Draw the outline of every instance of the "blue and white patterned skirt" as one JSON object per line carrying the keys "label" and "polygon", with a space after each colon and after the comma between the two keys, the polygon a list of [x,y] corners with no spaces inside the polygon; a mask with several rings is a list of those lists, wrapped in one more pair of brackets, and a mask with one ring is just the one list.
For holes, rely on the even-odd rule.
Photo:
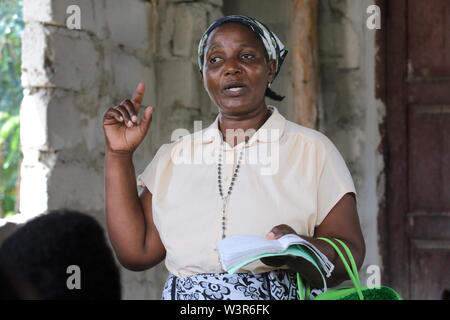
{"label": "blue and white patterned skirt", "polygon": [[[165,284],[162,295],[162,300],[299,300],[297,285],[296,273],[288,270],[275,270],[273,271],[259,274],[245,273],[230,274],[226,273],[214,274],[208,273],[198,274],[187,277],[179,278],[172,274],[170,274]],[[313,289],[310,293],[312,298],[323,292],[319,289]]]}

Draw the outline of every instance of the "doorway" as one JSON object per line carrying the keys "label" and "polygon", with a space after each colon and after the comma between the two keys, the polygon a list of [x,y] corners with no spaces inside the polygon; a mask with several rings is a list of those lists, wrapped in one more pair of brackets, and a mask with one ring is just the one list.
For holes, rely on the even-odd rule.
{"label": "doorway", "polygon": [[450,1],[446,0],[398,0],[394,1],[383,1],[386,20],[385,35],[385,93],[387,110],[386,119],[386,165],[387,171],[386,208],[384,216],[385,224],[382,247],[384,251],[384,259],[391,286],[398,290],[405,299],[443,299],[449,296],[450,286],[450,82]]}

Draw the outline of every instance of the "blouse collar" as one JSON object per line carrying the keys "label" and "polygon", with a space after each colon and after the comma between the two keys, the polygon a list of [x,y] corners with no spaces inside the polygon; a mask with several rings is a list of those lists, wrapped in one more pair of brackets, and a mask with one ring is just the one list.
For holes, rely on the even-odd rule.
{"label": "blouse collar", "polygon": [[[267,108],[273,112],[263,125],[253,134],[248,142],[248,145],[252,145],[255,141],[262,142],[274,142],[279,140],[283,134],[286,122],[286,119],[280,114],[278,110],[275,106],[269,105]],[[194,134],[194,141],[205,144],[213,142],[222,140],[222,134],[219,129],[218,124],[220,115],[218,115],[213,123],[209,127],[205,129],[202,135]]]}

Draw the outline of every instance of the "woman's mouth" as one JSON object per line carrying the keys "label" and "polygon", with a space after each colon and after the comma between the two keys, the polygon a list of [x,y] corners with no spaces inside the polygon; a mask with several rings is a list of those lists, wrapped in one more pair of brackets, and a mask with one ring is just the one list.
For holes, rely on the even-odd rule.
{"label": "woman's mouth", "polygon": [[240,82],[232,82],[234,83],[230,83],[225,86],[223,91],[226,96],[235,97],[237,97],[243,95],[247,90],[247,86],[244,84]]}

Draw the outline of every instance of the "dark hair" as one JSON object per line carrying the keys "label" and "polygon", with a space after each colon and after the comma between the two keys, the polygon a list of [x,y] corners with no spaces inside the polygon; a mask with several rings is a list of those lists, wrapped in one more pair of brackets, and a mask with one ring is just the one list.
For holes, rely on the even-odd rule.
{"label": "dark hair", "polygon": [[[121,299],[120,273],[111,249],[108,244],[103,229],[93,217],[76,211],[62,209],[64,210],[55,210],[31,220],[5,240],[0,249],[0,254],[7,259],[8,264],[36,289],[39,296],[43,299]],[[79,267],[81,284],[81,288],[69,289],[67,283],[71,273],[67,273],[70,265],[75,265]]]}
{"label": "dark hair", "polygon": [[0,256],[0,300],[35,300],[40,299],[39,295],[35,291],[32,286],[28,284],[25,280],[21,278],[14,268],[7,263],[5,258]]}
{"label": "dark hair", "polygon": [[282,101],[285,97],[278,94],[272,90],[268,87],[267,87],[265,92],[265,96],[273,100],[278,101]]}

